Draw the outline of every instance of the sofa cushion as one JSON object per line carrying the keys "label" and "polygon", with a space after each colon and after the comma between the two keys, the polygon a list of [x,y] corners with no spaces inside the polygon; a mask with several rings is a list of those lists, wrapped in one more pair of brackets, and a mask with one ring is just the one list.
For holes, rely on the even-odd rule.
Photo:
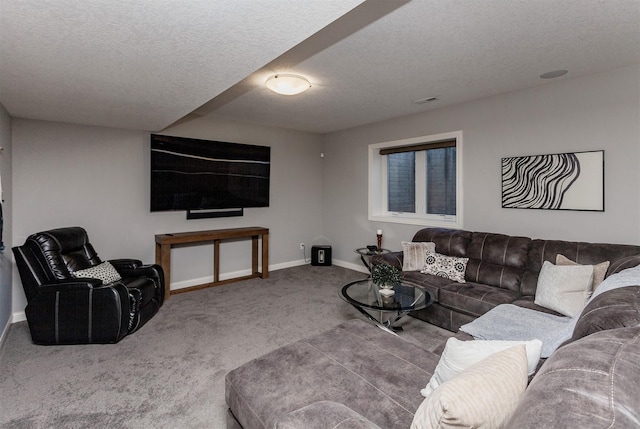
{"label": "sofa cushion", "polygon": [[640,325],[632,327],[615,329],[599,332],[559,348],[549,357],[533,379],[524,394],[511,420],[507,423],[506,428],[520,429],[527,428],[599,428],[616,427],[623,428],[638,427],[640,420],[640,358]]}
{"label": "sofa cushion", "polygon": [[436,252],[451,256],[465,257],[468,246],[472,238],[473,233],[469,231],[440,228],[423,228],[414,235],[412,241],[417,242],[433,242],[436,246]]}
{"label": "sofa cushion", "polygon": [[567,265],[561,266],[545,261],[539,275],[535,298],[535,304],[554,310],[566,316],[573,317],[578,315],[591,295],[592,291],[591,289],[593,280],[593,265]]}
{"label": "sofa cushion", "polygon": [[569,341],[571,342],[596,332],[605,330],[640,325],[640,286],[628,286],[605,292],[595,297],[583,310],[574,329],[572,337]]}
{"label": "sofa cushion", "polygon": [[244,429],[273,428],[280,417],[319,401],[333,401],[344,405],[380,427],[408,427],[422,399],[419,392],[429,380],[438,361],[438,356],[361,320],[352,320],[318,335],[285,346],[243,365],[227,374],[225,381],[227,403],[233,414]]}
{"label": "sofa cushion", "polygon": [[439,301],[440,289],[443,287],[452,283],[450,279],[434,275],[417,272],[403,272],[403,280],[410,283],[423,287],[433,298],[437,302]]}
{"label": "sofa cushion", "polygon": [[344,405],[336,403],[332,401],[319,401],[285,415],[279,418],[274,429],[324,429],[328,428],[339,429],[381,429],[380,427]]}
{"label": "sofa cushion", "polygon": [[464,370],[453,379],[441,385],[423,401],[418,409],[411,425],[411,429],[478,428],[500,428],[511,416],[527,384],[527,361],[524,345],[518,345],[496,353]]}
{"label": "sofa cushion", "polygon": [[500,304],[510,303],[517,299],[519,295],[516,291],[509,290],[483,284],[468,282],[463,284],[459,283],[451,283],[440,288],[438,301],[442,305],[455,310],[476,316],[480,316]]}
{"label": "sofa cushion", "polygon": [[527,253],[531,238],[479,232],[474,232],[467,251],[468,262],[466,276],[467,280],[516,291],[520,291],[520,284],[527,259]]}
{"label": "sofa cushion", "polygon": [[522,296],[511,303],[514,305],[530,309],[558,316],[562,316],[561,314],[553,310],[534,304],[535,296]]}

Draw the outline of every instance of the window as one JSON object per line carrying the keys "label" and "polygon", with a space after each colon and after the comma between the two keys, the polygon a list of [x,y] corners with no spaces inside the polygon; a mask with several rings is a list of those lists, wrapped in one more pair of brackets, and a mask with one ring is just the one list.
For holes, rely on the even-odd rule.
{"label": "window", "polygon": [[462,228],[462,161],[462,131],[397,141],[373,144],[369,146],[369,220],[457,228]]}

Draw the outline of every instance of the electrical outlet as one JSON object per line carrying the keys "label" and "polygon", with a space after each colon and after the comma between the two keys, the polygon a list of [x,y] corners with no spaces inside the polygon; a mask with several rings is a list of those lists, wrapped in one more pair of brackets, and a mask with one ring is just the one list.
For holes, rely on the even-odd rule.
{"label": "electrical outlet", "polygon": [[299,245],[299,249],[302,250],[304,250],[305,246],[304,243],[300,243]]}

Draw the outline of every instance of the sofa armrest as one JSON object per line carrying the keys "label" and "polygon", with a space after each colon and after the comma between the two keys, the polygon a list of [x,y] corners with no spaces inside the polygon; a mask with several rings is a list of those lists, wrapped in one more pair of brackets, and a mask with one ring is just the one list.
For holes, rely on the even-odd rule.
{"label": "sofa armrest", "polygon": [[403,252],[392,252],[376,255],[371,257],[370,261],[371,267],[381,264],[386,264],[394,266],[401,270],[402,270],[403,266]]}
{"label": "sofa armrest", "polygon": [[39,294],[47,293],[64,292],[76,290],[84,290],[93,289],[102,286],[103,284],[101,280],[94,278],[79,278],[77,279],[70,279],[56,280],[40,285],[37,290]]}
{"label": "sofa armrest", "polygon": [[606,274],[606,277],[619,272],[625,269],[632,268],[640,264],[640,254],[636,255],[630,256],[627,257],[618,259],[619,260],[612,261]]}
{"label": "sofa armrest", "polygon": [[345,405],[330,401],[319,401],[291,412],[279,418],[276,423],[275,429],[297,429],[301,428],[310,429],[323,429],[327,428],[346,429],[380,429],[380,427]]}

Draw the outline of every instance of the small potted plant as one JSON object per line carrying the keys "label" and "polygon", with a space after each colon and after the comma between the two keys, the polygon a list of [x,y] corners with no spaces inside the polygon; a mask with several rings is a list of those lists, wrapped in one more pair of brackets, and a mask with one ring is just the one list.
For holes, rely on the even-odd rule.
{"label": "small potted plant", "polygon": [[397,267],[387,264],[377,264],[372,269],[371,275],[373,283],[379,287],[385,289],[392,289],[396,285],[400,283],[402,275],[401,271]]}

